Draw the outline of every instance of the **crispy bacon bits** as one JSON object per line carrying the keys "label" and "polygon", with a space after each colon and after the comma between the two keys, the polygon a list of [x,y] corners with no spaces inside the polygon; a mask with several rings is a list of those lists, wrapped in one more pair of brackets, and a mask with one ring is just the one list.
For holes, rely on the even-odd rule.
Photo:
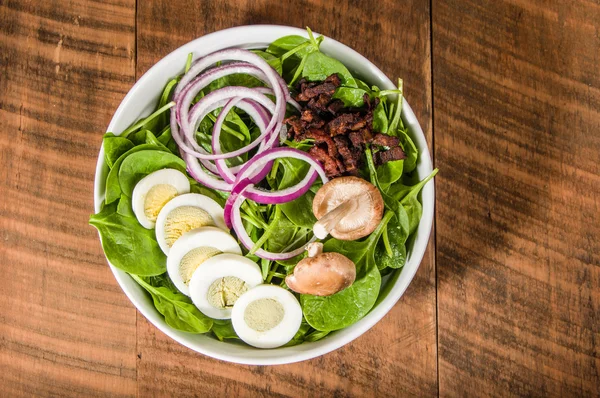
{"label": "crispy bacon bits", "polygon": [[341,100],[332,98],[336,90],[341,84],[338,74],[333,74],[321,82],[309,82],[302,78],[298,83],[296,89],[298,93],[295,98],[302,106],[301,115],[289,117],[285,121],[288,125],[288,138],[300,141],[307,139],[313,139],[316,145],[309,150],[309,154],[322,163],[326,173],[330,177],[337,177],[343,175],[358,175],[358,171],[363,162],[363,154],[368,143],[375,149],[373,157],[376,165],[380,165],[390,161],[404,159],[406,155],[400,146],[399,138],[379,133],[373,132],[373,111],[379,103],[379,99],[372,100],[366,93],[364,97],[364,106],[360,108],[346,108]]}

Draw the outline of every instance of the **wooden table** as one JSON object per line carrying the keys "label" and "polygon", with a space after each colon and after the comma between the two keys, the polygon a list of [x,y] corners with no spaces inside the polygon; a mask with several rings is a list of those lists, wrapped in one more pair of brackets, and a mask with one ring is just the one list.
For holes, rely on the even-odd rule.
{"label": "wooden table", "polygon": [[[4,276],[0,288],[0,389],[3,396],[323,396],[600,396],[600,2],[592,0],[565,1],[511,0],[298,1],[289,6],[283,1],[85,0],[0,0],[0,262]],[[160,58],[187,41],[218,29],[258,22],[307,27],[344,42],[374,61],[388,76],[404,78],[406,95],[426,133],[438,167],[436,221],[429,248],[413,283],[391,313],[360,339],[324,357],[292,365],[272,367],[237,366],[201,356],[172,341],[145,320],[122,293],[105,262],[95,230],[86,223],[92,210],[94,169],[102,134],[117,106],[137,78]]]}

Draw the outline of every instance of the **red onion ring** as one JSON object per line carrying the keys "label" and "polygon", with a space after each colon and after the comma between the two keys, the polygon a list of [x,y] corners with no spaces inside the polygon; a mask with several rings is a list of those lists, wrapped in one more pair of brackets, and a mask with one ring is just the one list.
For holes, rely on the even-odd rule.
{"label": "red onion ring", "polygon": [[[328,180],[320,163],[304,152],[293,148],[277,148],[284,130],[283,121],[287,102],[300,111],[300,105],[292,99],[285,82],[262,58],[248,51],[239,49],[230,49],[217,52],[197,60],[176,87],[173,98],[177,105],[171,109],[171,132],[187,165],[188,173],[200,183],[210,188],[230,192],[224,211],[226,224],[235,231],[243,245],[250,251],[254,245],[244,228],[241,217],[240,208],[244,200],[249,199],[261,204],[281,204],[294,200],[306,193],[319,176],[325,184]],[[261,134],[248,145],[231,152],[223,153],[220,144],[220,134],[227,115],[235,107],[241,109],[253,119]],[[253,186],[265,178],[270,171],[274,160],[283,157],[289,157],[305,161],[311,166],[305,177],[294,186],[278,191],[267,191]],[[192,106],[195,97],[212,82],[221,77],[242,73],[256,77],[270,87],[253,88],[229,86],[208,93]],[[211,143],[212,153],[208,152],[196,142],[195,133],[202,119],[219,107],[223,108],[214,124]],[[291,258],[303,252],[303,247],[284,253],[272,253],[259,248],[254,254],[270,260],[282,260]],[[232,158],[248,152],[257,147],[257,154],[243,165],[228,167],[225,159]],[[242,61],[211,68],[215,63],[224,61]],[[275,102],[265,95],[275,96]]]}
{"label": "red onion ring", "polygon": [[[235,197],[231,209],[231,217],[230,221],[235,232],[239,240],[248,250],[252,250],[254,247],[254,243],[244,228],[240,211],[241,206],[246,199],[244,195],[246,190],[253,189],[253,185],[249,183],[249,180],[245,180],[245,186],[240,184],[239,192]],[[254,254],[261,258],[273,261],[286,260],[294,257],[304,252],[305,250],[305,245],[288,252],[280,253],[275,253],[267,251],[261,248],[257,249]],[[316,241],[316,237],[313,237],[308,243]]]}

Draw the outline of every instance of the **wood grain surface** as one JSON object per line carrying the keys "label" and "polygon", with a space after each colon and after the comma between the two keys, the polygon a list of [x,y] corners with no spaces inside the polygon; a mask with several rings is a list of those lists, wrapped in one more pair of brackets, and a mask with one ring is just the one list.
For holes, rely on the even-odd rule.
{"label": "wood grain surface", "polygon": [[440,394],[447,396],[600,396],[600,165],[600,4],[588,1],[437,1],[433,2],[433,45],[434,117],[436,162],[441,171],[437,180],[437,249]]}
{"label": "wood grain surface", "polygon": [[[487,0],[383,0],[297,1],[254,0],[228,1],[139,0],[0,0],[0,266],[6,271],[0,292],[0,396],[279,396],[302,397],[425,396],[600,396],[600,5],[597,1]],[[420,269],[404,296],[388,315],[370,331],[342,349],[310,361],[277,367],[240,366],[213,360],[182,347],[144,320],[121,291],[106,264],[95,230],[86,224],[93,207],[93,176],[102,135],[119,102],[141,74],[175,48],[199,36],[230,26],[269,23],[311,28],[349,45],[376,63],[388,76],[404,78],[406,97],[417,114],[441,172],[436,179],[436,228]]]}
{"label": "wood grain surface", "polygon": [[135,80],[135,1],[126,0],[113,4],[83,1],[18,1],[0,1],[0,193],[0,262],[4,275],[0,288],[0,389],[3,396],[130,396],[136,393],[136,312],[118,286],[106,265],[96,232],[86,224],[93,209],[93,184],[95,165],[103,131],[114,110]]}
{"label": "wood grain surface", "polygon": [[[435,320],[435,278],[432,243],[415,279],[396,307],[375,327],[353,343],[321,358],[297,364],[273,367],[244,366],[228,364],[195,354],[167,337],[138,314],[138,385],[140,396],[165,395],[195,396],[199,391],[210,396],[265,396],[318,397],[341,396],[395,396],[400,395],[431,396],[437,393],[436,333]],[[150,3],[139,1],[137,19],[138,77],[166,54],[188,41],[213,31],[239,25],[262,23],[309,27],[351,46],[378,65],[390,77],[404,77],[407,99],[414,108],[425,132],[431,138],[431,113],[429,4],[418,0],[402,2],[381,1],[375,9],[370,1],[304,2],[254,1],[236,1],[236,8],[227,2],[197,2],[193,5],[183,0],[161,0]]]}

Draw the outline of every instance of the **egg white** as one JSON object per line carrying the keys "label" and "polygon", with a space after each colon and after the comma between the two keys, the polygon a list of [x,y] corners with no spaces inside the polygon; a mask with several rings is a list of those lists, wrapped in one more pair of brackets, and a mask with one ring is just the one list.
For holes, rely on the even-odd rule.
{"label": "egg white", "polygon": [[[189,286],[184,283],[180,271],[180,264],[185,255],[196,248],[205,247],[212,247],[224,253],[229,253],[241,255],[241,250],[236,240],[228,233],[216,227],[207,226],[189,231],[181,236],[170,249],[167,259],[167,271],[170,278],[180,292],[190,297]],[[207,260],[199,266],[203,267]]]}
{"label": "egg white", "polygon": [[[284,288],[275,285],[263,284],[252,288],[238,298],[232,309],[231,318],[233,327],[238,337],[248,344],[258,348],[275,348],[286,344],[292,339],[299,329],[302,321],[302,310],[300,304],[294,295]],[[249,304],[260,299],[272,299],[278,302],[284,308],[284,315],[282,320],[273,328],[263,332],[260,332],[250,327],[245,320],[245,311]]]}
{"label": "egg white", "polygon": [[167,242],[165,231],[165,223],[169,214],[177,208],[185,206],[196,207],[204,211],[210,215],[215,226],[227,232],[229,231],[224,220],[224,210],[217,202],[207,196],[194,193],[188,193],[176,197],[167,203],[160,212],[156,221],[156,238],[163,252],[168,256],[171,248]]}
{"label": "egg white", "polygon": [[158,185],[169,185],[176,189],[177,195],[181,195],[190,192],[190,184],[188,178],[180,171],[173,169],[163,169],[154,172],[141,179],[136,185],[132,193],[132,209],[138,221],[144,228],[151,229],[155,227],[155,221],[149,219],[145,212],[145,207],[146,197],[149,191],[154,187]]}
{"label": "egg white", "polygon": [[216,319],[230,319],[232,308],[217,308],[211,305],[208,300],[208,292],[211,285],[220,278],[231,276],[236,277],[245,282],[250,290],[263,282],[261,270],[255,262],[243,256],[236,254],[225,253],[210,258],[204,262],[197,268],[192,277],[189,286],[189,292],[194,304],[201,312],[210,317]]}

